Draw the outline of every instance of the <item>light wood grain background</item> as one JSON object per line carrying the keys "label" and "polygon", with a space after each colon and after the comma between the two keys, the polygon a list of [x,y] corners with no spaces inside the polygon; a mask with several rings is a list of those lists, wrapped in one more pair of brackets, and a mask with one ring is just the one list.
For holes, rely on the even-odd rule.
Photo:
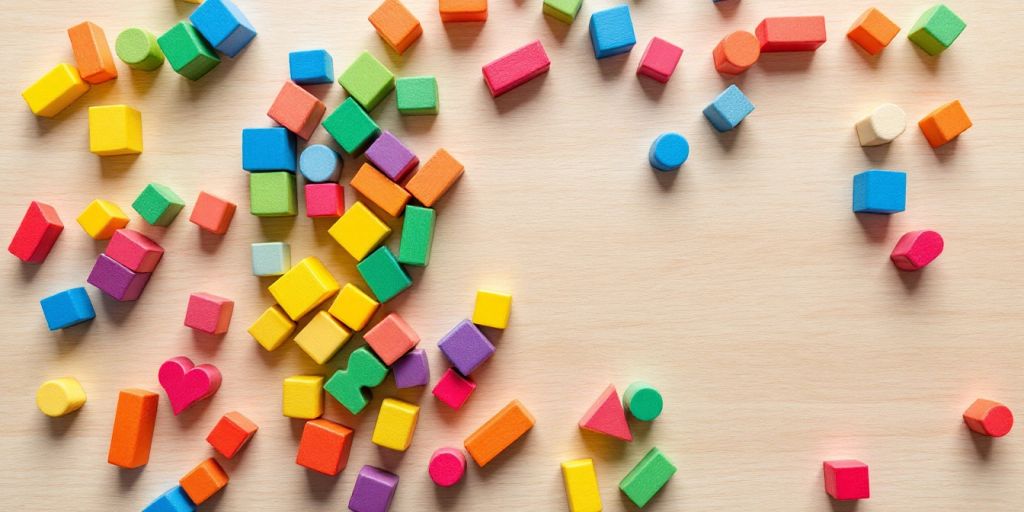
{"label": "light wood grain background", "polygon": [[[959,414],[977,396],[1001,400],[1024,416],[1021,302],[1024,217],[1022,61],[1014,39],[1024,28],[1017,1],[949,2],[969,25],[951,51],[928,58],[906,40],[906,30],[932,2],[884,0],[875,4],[905,29],[879,58],[868,57],[842,36],[868,3],[815,0],[751,1],[715,6],[709,1],[647,0],[630,2],[639,43],[631,54],[595,62],[587,34],[589,14],[619,1],[587,0],[577,22],[568,27],[541,16],[540,0],[492,0],[487,24],[441,25],[434,0],[408,0],[425,34],[403,58],[389,54],[366,20],[377,0],[238,1],[260,33],[249,49],[193,84],[166,67],[150,75],[119,66],[120,79],[96,87],[55,120],[36,119],[18,94],[57,62],[73,62],[64,29],[86,18],[103,26],[111,42],[127,26],[142,26],[159,34],[193,9],[181,1],[9,0],[0,43],[2,110],[0,233],[9,238],[30,199],[56,206],[67,228],[42,267],[0,257],[5,354],[0,397],[0,458],[6,471],[0,503],[9,510],[138,510],[212,452],[203,437],[224,411],[241,410],[261,426],[245,453],[225,464],[232,482],[205,510],[344,510],[358,467],[373,463],[401,474],[394,510],[558,510],[566,508],[558,462],[594,456],[607,510],[632,510],[616,484],[651,446],[660,447],[680,470],[649,510],[763,511],[854,510],[828,501],[821,484],[821,460],[849,456],[870,463],[873,495],[857,511],[1016,511],[1024,508],[1024,432],[993,441],[971,437]],[[435,341],[470,312],[477,287],[505,288],[515,294],[511,326],[496,338],[497,355],[475,375],[479,387],[460,413],[449,411],[425,390],[395,391],[390,378],[363,415],[352,418],[331,401],[327,416],[357,430],[350,466],[338,479],[311,474],[293,463],[301,422],[280,416],[280,382],[288,375],[332,372],[361,339],[321,369],[292,344],[266,354],[244,330],[271,301],[262,280],[249,275],[249,243],[285,239],[295,260],[317,254],[341,281],[359,280],[352,260],[325,234],[330,222],[297,218],[260,220],[248,214],[247,177],[240,169],[240,129],[272,124],[264,114],[286,75],[288,51],[323,46],[334,55],[337,73],[365,48],[403,75],[435,74],[440,85],[441,113],[435,117],[401,118],[391,95],[372,115],[424,158],[443,145],[467,165],[467,173],[441,205],[431,264],[387,310],[399,311],[421,335],[436,379],[445,367]],[[232,199],[241,207],[224,238],[201,235],[184,212],[168,230],[150,227],[133,214],[131,226],[157,238],[168,251],[141,301],[120,305],[88,287],[98,313],[93,323],[56,333],[47,332],[37,301],[53,292],[82,284],[102,244],[89,239],[73,220],[97,196],[127,207],[150,180],[169,185],[191,204],[201,189]],[[123,471],[104,461],[117,391],[133,385],[158,390],[157,365],[177,354],[219,366],[225,383],[215,397],[176,418],[162,397],[151,462],[141,470]],[[454,489],[436,489],[425,472],[428,455],[440,445],[454,445],[514,397],[535,413],[536,428],[504,456]],[[714,73],[710,49],[729,31],[754,28],[764,16],[825,14],[830,41],[814,53],[768,54],[745,75],[730,80]],[[652,425],[635,425],[635,442],[623,444],[581,434],[575,423],[608,382],[622,387],[643,378],[664,390],[666,412]],[[88,152],[87,106],[127,102],[143,112],[145,152],[137,158],[100,158]],[[538,37],[554,61],[549,74],[495,101],[482,83],[480,65]],[[857,217],[850,212],[851,176],[874,166],[909,172],[908,210],[898,215]],[[423,406],[413,445],[404,455],[380,450],[369,442],[380,397],[397,396]],[[224,294],[237,302],[230,332],[221,339],[197,336],[181,325],[189,292]],[[853,121],[881,101],[902,105],[912,121],[905,134],[888,147],[861,149],[853,132]],[[923,273],[900,274],[886,258],[900,233],[935,228],[947,239],[945,254]],[[959,97],[976,125],[956,142],[933,151],[914,124],[931,109]],[[45,378],[77,376],[90,396],[84,409],[64,419],[47,419],[34,406],[34,390]],[[699,111],[731,81],[739,84],[758,108],[735,133],[716,134]],[[634,76],[644,45],[656,34],[686,48],[679,68],[667,87]],[[692,157],[680,173],[656,175],[645,161],[650,140],[671,129],[691,140]],[[332,110],[345,96],[337,84],[314,89]],[[347,158],[343,179],[347,183],[359,161]]]}

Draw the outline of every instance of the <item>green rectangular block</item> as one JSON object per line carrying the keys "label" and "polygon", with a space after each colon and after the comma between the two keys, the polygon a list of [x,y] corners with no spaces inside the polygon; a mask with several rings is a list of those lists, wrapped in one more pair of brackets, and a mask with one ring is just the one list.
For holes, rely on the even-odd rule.
{"label": "green rectangular block", "polygon": [[168,187],[157,183],[149,183],[137,197],[132,204],[133,209],[150,225],[161,226],[167,226],[172,222],[184,207],[184,201]]}
{"label": "green rectangular block", "polygon": [[397,78],[396,85],[397,108],[402,115],[424,115],[437,114],[439,109],[437,82],[434,76]]}
{"label": "green rectangular block", "polygon": [[398,261],[403,264],[422,267],[428,264],[432,243],[436,214],[434,209],[415,206],[407,206],[404,215],[403,227],[400,244]]}
{"label": "green rectangular block", "polygon": [[217,66],[221,61],[212,48],[190,23],[181,21],[159,37],[157,41],[167,60],[176,72],[191,80],[197,80]]}
{"label": "green rectangular block", "polygon": [[907,37],[929,55],[938,55],[952,45],[966,27],[966,23],[950,9],[943,4],[937,4],[924,13],[912,27]]}
{"label": "green rectangular block", "polygon": [[543,13],[565,23],[572,23],[575,19],[581,7],[583,0],[544,0],[543,7]]}
{"label": "green rectangular block", "polygon": [[252,215],[263,217],[272,217],[295,216],[297,212],[296,195],[296,179],[294,174],[286,171],[270,172],[249,173],[250,183],[250,211]]}
{"label": "green rectangular block", "polygon": [[357,269],[373,293],[381,303],[388,301],[410,287],[412,283],[411,279],[400,265],[391,252],[385,245],[376,250],[357,264]]}
{"label": "green rectangular block", "polygon": [[675,473],[677,469],[664,455],[658,448],[652,448],[643,458],[621,481],[619,485],[620,490],[638,507],[642,508],[658,493]]}
{"label": "green rectangular block", "polygon": [[355,154],[364,150],[380,133],[380,128],[359,104],[352,98],[347,98],[339,107],[323,120],[322,125],[325,129],[348,154]]}
{"label": "green rectangular block", "polygon": [[346,91],[352,97],[369,112],[395,88],[395,79],[392,72],[369,53],[364,51],[356,59],[338,78],[338,82]]}

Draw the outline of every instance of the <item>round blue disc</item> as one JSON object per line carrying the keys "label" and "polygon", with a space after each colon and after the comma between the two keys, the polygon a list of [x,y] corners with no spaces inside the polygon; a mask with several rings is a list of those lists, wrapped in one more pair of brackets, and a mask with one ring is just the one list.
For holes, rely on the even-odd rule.
{"label": "round blue disc", "polygon": [[340,176],[341,158],[337,153],[325,145],[316,144],[311,145],[304,149],[300,156],[299,163],[300,171],[307,181],[314,183],[337,182]]}
{"label": "round blue disc", "polygon": [[676,170],[688,159],[690,149],[688,142],[682,135],[672,132],[668,132],[662,134],[655,139],[650,149],[649,156],[650,164],[656,169],[660,171],[665,172]]}

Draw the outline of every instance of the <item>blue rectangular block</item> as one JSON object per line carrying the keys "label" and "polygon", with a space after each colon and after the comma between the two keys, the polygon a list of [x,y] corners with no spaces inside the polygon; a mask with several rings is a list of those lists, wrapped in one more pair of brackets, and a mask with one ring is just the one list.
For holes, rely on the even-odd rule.
{"label": "blue rectangular block", "polygon": [[246,47],[257,34],[255,29],[243,13],[229,0],[206,0],[188,17],[191,23],[214,48],[230,57],[234,57]]}
{"label": "blue rectangular block", "polygon": [[295,136],[285,128],[281,127],[271,128],[253,128],[243,129],[242,136],[242,149],[243,157],[242,168],[247,171],[288,171],[294,173],[296,169],[296,143]]}
{"label": "blue rectangular block", "polygon": [[636,42],[628,4],[615,7],[593,13],[590,19],[589,27],[591,40],[596,59],[600,59],[623,53],[629,52]]}
{"label": "blue rectangular block", "polygon": [[84,286],[63,291],[43,299],[40,302],[48,328],[52,331],[66,328],[95,318],[95,312]]}
{"label": "blue rectangular block", "polygon": [[295,51],[289,53],[289,61],[290,77],[292,81],[298,84],[313,84],[332,83],[334,72],[332,56],[325,49],[317,49],[313,50]]}
{"label": "blue rectangular block", "polygon": [[906,172],[873,169],[855,175],[853,183],[853,212],[860,213],[890,214],[904,211],[906,203]]}
{"label": "blue rectangular block", "polygon": [[191,512],[195,511],[196,507],[181,486],[176,486],[158,497],[145,508],[142,512]]}
{"label": "blue rectangular block", "polygon": [[714,101],[705,108],[703,112],[705,116],[719,132],[725,132],[735,128],[756,108],[736,85],[731,85],[717,97]]}
{"label": "blue rectangular block", "polygon": [[282,275],[291,268],[291,262],[290,247],[288,243],[282,242],[266,242],[264,243],[255,243],[251,244],[251,249],[252,271],[254,276],[278,276]]}

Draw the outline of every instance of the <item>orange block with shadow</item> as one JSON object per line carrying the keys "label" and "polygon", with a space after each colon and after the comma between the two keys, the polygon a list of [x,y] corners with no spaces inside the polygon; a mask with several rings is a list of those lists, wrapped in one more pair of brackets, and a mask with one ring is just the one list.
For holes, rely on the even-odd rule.
{"label": "orange block with shadow", "polygon": [[464,440],[464,445],[467,451],[479,466],[483,467],[504,451],[533,427],[535,421],[533,417],[518,400],[514,400]]}
{"label": "orange block with shadow", "polygon": [[86,21],[67,29],[79,74],[84,81],[91,84],[99,84],[117,78],[118,74],[111,51],[104,32],[101,27],[93,23]]}
{"label": "orange block with shadow", "polygon": [[368,19],[382,39],[399,54],[403,54],[413,42],[417,40],[423,33],[422,27],[418,19],[398,0],[386,0],[370,15]]}
{"label": "orange block with shadow", "polygon": [[364,163],[350,182],[350,186],[372,203],[392,216],[397,217],[401,215],[411,195],[403,188],[368,163]]}
{"label": "orange block with shadow", "polygon": [[179,480],[179,484],[193,502],[198,505],[204,502],[225,487],[228,483],[229,479],[227,474],[214,458],[209,458],[198,465]]}
{"label": "orange block with shadow", "polygon": [[115,415],[108,455],[108,463],[130,469],[139,467],[148,463],[153,436],[159,395],[145,390],[131,388],[120,391],[116,407]]}
{"label": "orange block with shadow", "polygon": [[973,125],[971,121],[959,100],[955,100],[937,108],[922,119],[918,123],[921,130],[931,147],[936,148],[950,142]]}

